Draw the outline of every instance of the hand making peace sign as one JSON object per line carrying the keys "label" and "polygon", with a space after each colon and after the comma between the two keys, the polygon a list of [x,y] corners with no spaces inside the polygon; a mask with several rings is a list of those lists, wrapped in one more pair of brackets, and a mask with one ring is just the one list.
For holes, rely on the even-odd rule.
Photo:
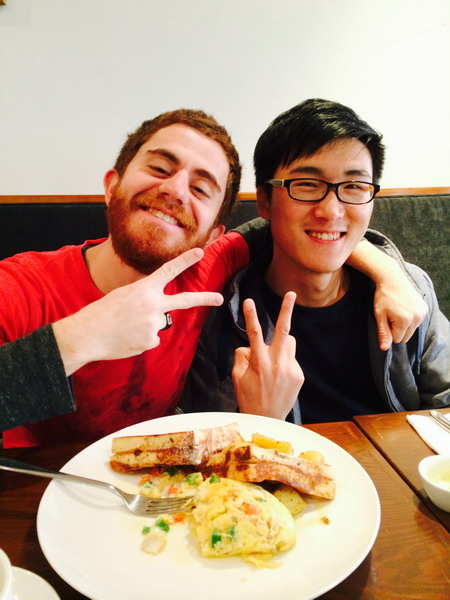
{"label": "hand making peace sign", "polygon": [[237,401],[241,412],[261,415],[278,418],[284,420],[294,404],[304,380],[303,372],[295,357],[296,343],[294,336],[289,335],[293,308],[295,303],[296,296],[295,292],[288,292],[284,297],[276,325],[272,345],[266,345],[264,341],[254,302],[250,298],[244,301],[243,307],[250,347],[236,349],[234,366],[232,372]]}
{"label": "hand making peace sign", "polygon": [[178,309],[185,309],[197,306],[217,306],[223,303],[222,295],[215,292],[184,292],[172,295],[165,294],[164,290],[167,284],[185,270],[200,260],[204,254],[200,248],[194,248],[169,261],[153,273],[135,282],[115,289],[100,299],[86,306],[76,313],[53,324],[55,334],[67,376],[88,362],[124,358],[136,355],[158,346],[160,342],[159,333],[165,328],[167,321],[165,314]]}

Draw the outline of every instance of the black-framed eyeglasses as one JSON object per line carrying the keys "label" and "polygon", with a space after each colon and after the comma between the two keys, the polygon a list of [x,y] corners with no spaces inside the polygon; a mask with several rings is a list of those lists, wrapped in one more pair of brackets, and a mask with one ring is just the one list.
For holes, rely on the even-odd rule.
{"label": "black-framed eyeglasses", "polygon": [[370,203],[381,188],[378,184],[363,181],[353,180],[336,183],[331,183],[326,181],[313,178],[297,178],[295,179],[270,179],[266,183],[274,186],[287,188],[290,197],[295,200],[303,202],[318,202],[323,200],[327,195],[330,189],[334,190],[339,201],[343,203],[357,205]]}

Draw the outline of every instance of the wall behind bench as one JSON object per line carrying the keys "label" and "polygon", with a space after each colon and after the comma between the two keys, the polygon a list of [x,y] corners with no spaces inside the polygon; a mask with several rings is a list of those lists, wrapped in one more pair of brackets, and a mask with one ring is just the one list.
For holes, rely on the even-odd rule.
{"label": "wall behind bench", "polygon": [[0,194],[81,194],[102,193],[102,174],[111,166],[127,134],[143,121],[163,111],[181,107],[201,108],[211,113],[228,128],[244,164],[242,189],[253,189],[252,155],[257,139],[275,116],[307,98],[320,97],[346,103],[383,134],[388,153],[382,181],[385,187],[449,185],[450,125],[450,0],[101,0],[8,0],[0,9]]}

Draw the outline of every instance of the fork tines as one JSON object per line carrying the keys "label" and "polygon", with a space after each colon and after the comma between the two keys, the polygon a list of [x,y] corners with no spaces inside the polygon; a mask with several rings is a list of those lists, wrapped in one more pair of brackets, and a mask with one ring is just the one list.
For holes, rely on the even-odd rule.
{"label": "fork tines", "polygon": [[193,497],[160,498],[150,498],[143,496],[145,500],[142,504],[142,508],[145,508],[145,513],[148,515],[156,515],[164,513],[171,513],[189,509],[192,505]]}

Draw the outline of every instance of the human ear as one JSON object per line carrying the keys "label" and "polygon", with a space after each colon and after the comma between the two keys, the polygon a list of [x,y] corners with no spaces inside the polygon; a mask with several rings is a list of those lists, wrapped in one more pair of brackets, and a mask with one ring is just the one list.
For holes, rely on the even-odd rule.
{"label": "human ear", "polygon": [[105,195],[106,204],[109,204],[111,197],[115,190],[119,180],[119,176],[118,172],[114,169],[109,169],[105,174],[103,179],[103,183]]}
{"label": "human ear", "polygon": [[267,192],[264,186],[262,186],[257,188],[256,192],[257,202],[258,211],[260,216],[265,219],[270,220],[270,203],[268,197]]}
{"label": "human ear", "polygon": [[205,245],[206,246],[212,243],[218,239],[225,231],[225,227],[223,224],[215,227],[212,230],[209,235],[208,239]]}

